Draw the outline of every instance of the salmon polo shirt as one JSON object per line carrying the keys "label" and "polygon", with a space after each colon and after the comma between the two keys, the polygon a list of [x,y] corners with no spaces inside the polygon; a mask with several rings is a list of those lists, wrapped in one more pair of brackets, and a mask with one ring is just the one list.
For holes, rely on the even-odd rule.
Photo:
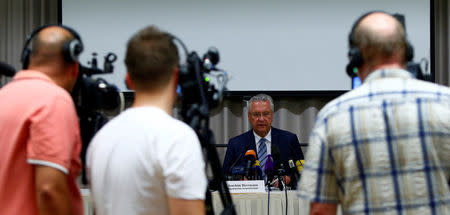
{"label": "salmon polo shirt", "polygon": [[48,76],[36,71],[26,70],[16,74],[12,81],[0,89],[0,214],[38,214],[36,193],[34,165],[41,165],[51,167],[61,171],[67,175],[67,182],[71,197],[71,206],[74,214],[83,214],[83,206],[79,189],[76,183],[76,178],[81,170],[81,162],[79,156],[81,148],[81,144],[79,124],[74,104],[70,95],[67,91],[55,84]]}

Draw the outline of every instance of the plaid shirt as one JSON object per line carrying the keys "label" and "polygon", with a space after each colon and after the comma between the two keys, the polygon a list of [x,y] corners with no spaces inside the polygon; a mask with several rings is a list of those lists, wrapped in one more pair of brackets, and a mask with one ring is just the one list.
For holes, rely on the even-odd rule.
{"label": "plaid shirt", "polygon": [[327,104],[319,114],[310,138],[305,167],[302,174],[298,196],[314,202],[341,204],[344,214],[450,214],[450,195],[449,186],[450,164],[450,88],[414,79],[407,71],[398,69],[377,70],[369,75],[364,84]]}

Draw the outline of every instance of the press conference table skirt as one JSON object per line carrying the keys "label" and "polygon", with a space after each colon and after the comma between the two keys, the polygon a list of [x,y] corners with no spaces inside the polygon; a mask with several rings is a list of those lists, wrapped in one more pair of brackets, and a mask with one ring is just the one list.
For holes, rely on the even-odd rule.
{"label": "press conference table skirt", "polygon": [[[236,209],[237,215],[267,215],[268,201],[268,197],[267,193],[248,193],[244,194],[231,194]],[[296,195],[296,191],[287,191],[288,203],[288,215],[307,215],[309,212],[309,202],[298,198]],[[285,193],[280,191],[272,191],[270,194],[270,215],[284,215],[286,210]],[[94,208],[92,202],[92,198],[89,189],[81,189],[84,205],[85,215],[93,215]],[[224,209],[218,192],[213,192],[212,195],[213,203],[213,207],[215,214],[219,214]],[[339,205],[338,211],[338,215],[342,214]]]}
{"label": "press conference table skirt", "polygon": [[[231,194],[236,211],[238,215],[267,215],[268,205],[268,196],[267,192],[265,193],[255,193],[235,194]],[[307,215],[309,212],[309,202],[305,200],[297,198],[296,191],[287,191],[288,206],[287,209],[288,215]],[[286,199],[284,191],[271,191],[270,194],[270,202],[269,215],[282,215],[286,214]],[[215,214],[220,214],[223,210],[223,206],[218,192],[212,192],[213,207]],[[338,210],[338,215],[341,215],[340,206]]]}

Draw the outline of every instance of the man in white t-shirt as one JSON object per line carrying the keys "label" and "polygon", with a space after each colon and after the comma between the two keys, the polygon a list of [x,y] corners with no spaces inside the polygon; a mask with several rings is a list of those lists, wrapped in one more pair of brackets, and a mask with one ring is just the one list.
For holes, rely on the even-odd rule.
{"label": "man in white t-shirt", "polygon": [[149,26],[136,33],[128,42],[125,61],[127,68],[127,84],[135,90],[135,98],[133,106],[112,120],[101,129],[92,140],[88,149],[87,156],[88,175],[97,215],[106,214],[204,214],[205,210],[204,199],[207,186],[203,158],[199,141],[194,131],[187,125],[171,116],[173,107],[176,97],[176,90],[178,79],[178,51],[170,35],[153,26]]}

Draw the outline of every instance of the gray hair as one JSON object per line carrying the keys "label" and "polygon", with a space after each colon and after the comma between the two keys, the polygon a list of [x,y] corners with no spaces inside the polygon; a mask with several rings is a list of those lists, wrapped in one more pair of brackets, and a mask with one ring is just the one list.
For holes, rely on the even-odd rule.
{"label": "gray hair", "polygon": [[270,104],[271,110],[274,111],[274,106],[272,97],[266,94],[257,94],[250,99],[247,104],[247,110],[249,113],[250,109],[250,108],[253,102],[264,101],[268,101]]}

